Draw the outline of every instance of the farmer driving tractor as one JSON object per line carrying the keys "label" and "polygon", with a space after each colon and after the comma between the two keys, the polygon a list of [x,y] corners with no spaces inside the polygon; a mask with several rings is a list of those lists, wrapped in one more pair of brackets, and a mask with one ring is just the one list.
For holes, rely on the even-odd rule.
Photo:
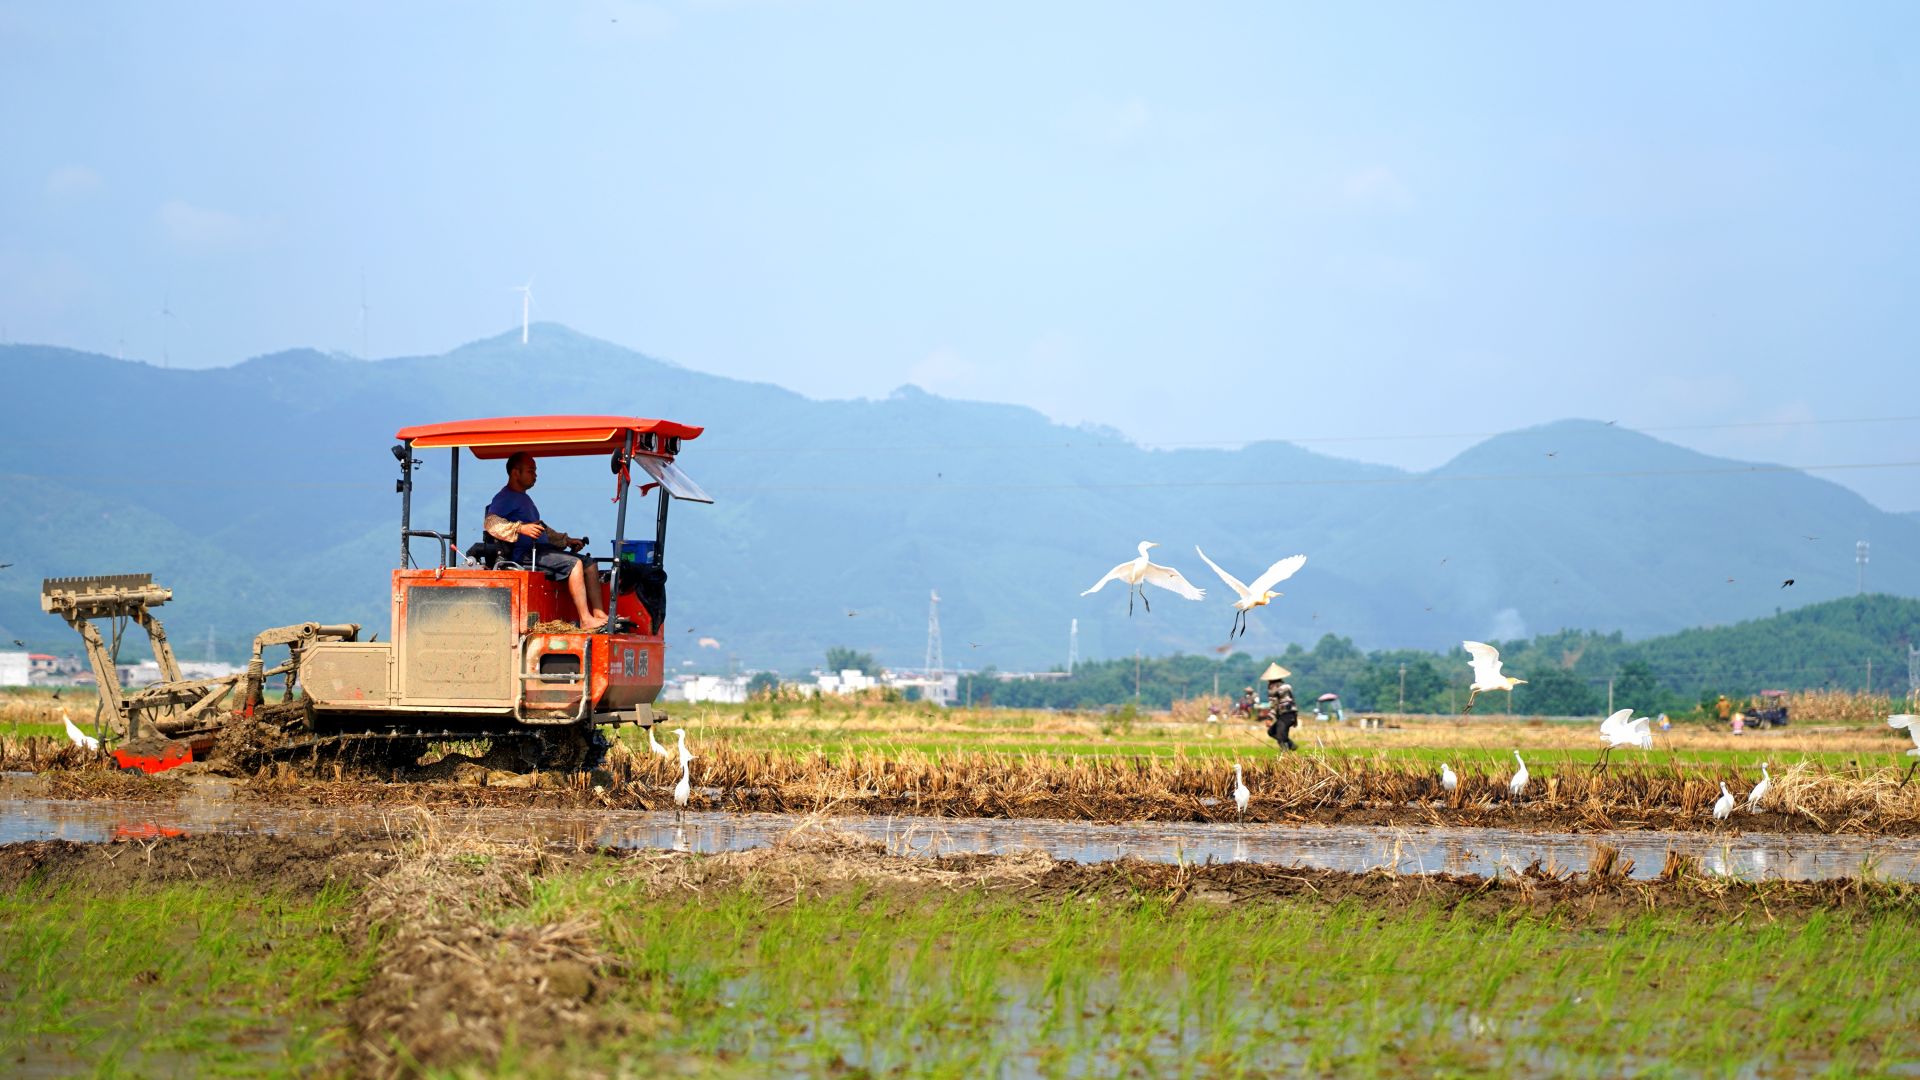
{"label": "farmer driving tractor", "polygon": [[599,571],[577,553],[584,547],[587,539],[573,537],[545,525],[528,491],[537,482],[537,463],[531,454],[523,451],[512,454],[506,461],[508,481],[487,506],[484,527],[487,534],[502,542],[513,544],[511,559],[517,564],[542,571],[553,581],[564,581],[577,610],[581,631],[592,631],[603,627],[608,619]]}

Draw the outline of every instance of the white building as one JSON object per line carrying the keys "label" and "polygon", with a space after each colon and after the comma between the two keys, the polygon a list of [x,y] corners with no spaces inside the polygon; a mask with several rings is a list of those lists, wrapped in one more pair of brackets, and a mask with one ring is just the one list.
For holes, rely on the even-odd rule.
{"label": "white building", "polygon": [[30,684],[32,667],[29,653],[23,652],[0,652],[0,686],[26,686]]}
{"label": "white building", "polygon": [[675,680],[663,693],[663,699],[699,703],[706,702],[728,704],[744,704],[748,699],[749,676],[696,675]]}

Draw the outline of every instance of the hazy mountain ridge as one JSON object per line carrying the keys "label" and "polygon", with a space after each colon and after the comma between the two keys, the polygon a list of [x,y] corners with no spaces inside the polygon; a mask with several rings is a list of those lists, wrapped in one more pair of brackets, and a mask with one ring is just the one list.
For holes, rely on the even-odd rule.
{"label": "hazy mountain ridge", "polygon": [[[1335,631],[1372,647],[1441,647],[1467,636],[1511,638],[1566,627],[1644,635],[1744,619],[1854,591],[1853,539],[1872,540],[1871,589],[1920,595],[1920,515],[1887,514],[1827,480],[1709,457],[1594,421],[1568,421],[1492,437],[1425,475],[1344,460],[1275,441],[1231,449],[1143,449],[1098,429],[1064,427],[1023,406],[950,400],[906,387],[883,399],[815,401],[775,385],[714,377],[542,323],[524,348],[516,331],[435,355],[368,362],[294,349],[220,369],[170,370],[37,345],[0,347],[0,374],[14,390],[0,405],[0,503],[11,517],[77,532],[0,540],[0,630],[42,645],[66,644],[71,633],[37,609],[40,576],[151,569],[180,596],[160,613],[182,641],[202,639],[209,622],[230,646],[264,626],[310,618],[385,624],[384,583],[398,550],[392,434],[401,425],[471,416],[564,412],[660,415],[706,426],[681,459],[719,503],[675,506],[669,545],[673,628],[719,638],[744,663],[794,668],[817,662],[826,644],[850,644],[901,666],[923,656],[929,590],[939,589],[948,666],[1044,667],[1066,658],[1068,619],[1080,619],[1082,657],[1205,650],[1222,640],[1231,617],[1222,586],[1193,554],[1194,543],[1243,579],[1294,550],[1312,557],[1278,602],[1254,614],[1245,649],[1267,653]],[[547,517],[602,544],[610,536],[612,483],[603,461],[554,461],[535,492]],[[1154,554],[1210,591],[1201,605],[1162,594],[1130,620],[1118,586],[1084,599],[1077,595],[1145,538],[1164,544]],[[498,464],[462,461],[462,538],[477,536],[479,508],[502,481]],[[415,520],[444,526],[445,451],[425,453]],[[109,528],[75,524],[101,512],[139,523]],[[688,656],[712,667],[725,657],[696,650]]]}

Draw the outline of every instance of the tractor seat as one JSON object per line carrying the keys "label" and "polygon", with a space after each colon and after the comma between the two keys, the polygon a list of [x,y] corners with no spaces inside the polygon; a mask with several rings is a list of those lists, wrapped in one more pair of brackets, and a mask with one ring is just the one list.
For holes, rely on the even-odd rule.
{"label": "tractor seat", "polygon": [[466,548],[466,555],[486,569],[522,569],[512,558],[512,545],[488,536]]}

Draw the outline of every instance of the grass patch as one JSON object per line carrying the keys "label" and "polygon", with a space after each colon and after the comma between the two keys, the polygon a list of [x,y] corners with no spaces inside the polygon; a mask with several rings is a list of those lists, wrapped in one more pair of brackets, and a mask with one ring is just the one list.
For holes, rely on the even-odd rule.
{"label": "grass patch", "polygon": [[[33,1061],[57,1074],[306,1074],[338,1057],[341,1036],[337,1008],[366,977],[372,952],[335,932],[354,900],[350,890],[334,885],[307,899],[214,884],[175,884],[98,896],[67,888],[41,890],[28,886],[0,898],[0,1062]],[[140,858],[131,847],[120,858]]]}
{"label": "grass patch", "polygon": [[1917,1062],[1906,1027],[1920,994],[1906,973],[1920,956],[1920,931],[1897,913],[1814,913],[1773,923],[1758,910],[1724,921],[1658,910],[1605,921],[1454,909],[1420,901],[1397,908],[1294,899],[1223,906],[1144,896],[1132,902],[1036,901],[984,891],[898,893],[866,886],[793,894],[776,885],[661,898],[636,884],[585,874],[545,881],[522,917],[550,921],[589,911],[604,913],[605,945],[627,972],[603,1009],[676,1020],[639,1038],[572,1051],[610,1062],[630,1052],[760,1063],[781,1072],[834,1073],[850,1069],[911,1076],[1078,1075],[1261,1075],[1282,1071],[1433,1075],[1464,1072],[1628,1073],[1885,1072]]}

